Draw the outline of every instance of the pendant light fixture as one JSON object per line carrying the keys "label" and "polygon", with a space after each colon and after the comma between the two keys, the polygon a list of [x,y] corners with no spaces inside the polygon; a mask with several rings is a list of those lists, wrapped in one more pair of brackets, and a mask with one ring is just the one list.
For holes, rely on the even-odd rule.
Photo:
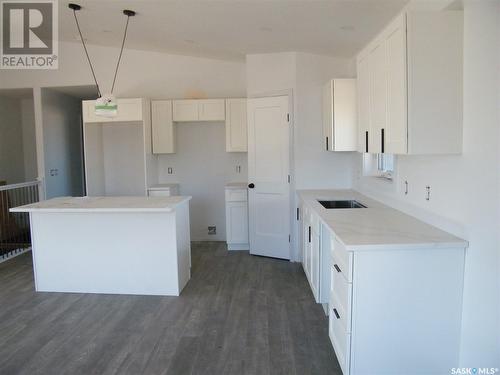
{"label": "pendant light fixture", "polygon": [[113,94],[117,76],[127,35],[128,26],[130,18],[136,15],[136,12],[129,10],[123,10],[123,13],[127,18],[123,38],[119,55],[114,74],[111,90],[110,94],[102,94],[99,86],[91,60],[82,34],[77,15],[77,11],[81,10],[81,6],[77,4],[71,3],[67,6],[73,10],[75,21],[86,56],[93,76],[97,91],[98,98],[95,105],[95,115],[103,117],[116,117],[118,113],[118,109],[116,99]]}

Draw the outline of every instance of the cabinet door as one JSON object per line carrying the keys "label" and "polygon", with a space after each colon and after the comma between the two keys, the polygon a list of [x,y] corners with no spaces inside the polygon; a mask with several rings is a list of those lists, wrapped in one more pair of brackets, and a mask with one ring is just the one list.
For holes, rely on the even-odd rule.
{"label": "cabinet door", "polygon": [[334,109],[333,98],[333,79],[323,86],[323,114],[322,118],[323,124],[323,146],[326,151],[333,151],[334,135],[333,130],[334,126],[333,121],[333,113]]}
{"label": "cabinet door", "polygon": [[333,83],[333,133],[332,146],[334,151],[356,151],[357,131],[356,100],[356,79],[335,79]]}
{"label": "cabinet door", "polygon": [[198,106],[198,100],[173,100],[173,121],[180,122],[199,121]]}
{"label": "cabinet door", "polygon": [[156,190],[148,190],[148,196],[151,197],[168,197],[172,195],[170,189],[166,188],[168,189]]}
{"label": "cabinet door", "polygon": [[310,278],[311,286],[316,302],[320,301],[319,300],[319,281],[320,259],[320,236],[313,230],[311,237],[311,247],[310,245],[311,251]]}
{"label": "cabinet door", "polygon": [[305,240],[304,242],[305,246],[304,250],[305,254],[305,272],[308,280],[310,281],[311,279],[311,251],[312,231],[310,223],[306,223],[308,224],[305,227]]}
{"label": "cabinet door", "polygon": [[387,120],[384,135],[385,152],[395,154],[403,154],[407,153],[407,72],[406,49],[406,18],[403,14],[389,26],[385,39],[386,58],[387,70]]}
{"label": "cabinet door", "polygon": [[225,104],[226,116],[225,120],[226,138],[226,152],[247,152],[247,106],[246,99],[227,99]]}
{"label": "cabinet door", "polygon": [[198,101],[199,119],[201,121],[225,121],[225,103],[223,99],[207,99]]}
{"label": "cabinet door", "polygon": [[370,152],[369,147],[370,113],[370,70],[368,57],[363,58],[358,60],[357,67],[357,94],[358,116],[358,152],[364,153],[366,152]]}
{"label": "cabinet door", "polygon": [[151,102],[152,118],[152,142],[153,154],[162,154],[175,153],[175,129],[172,118],[172,102],[168,100],[156,100]]}
{"label": "cabinet door", "polygon": [[248,207],[247,202],[227,202],[226,212],[227,218],[226,222],[227,226],[226,230],[227,234],[227,242],[229,243],[244,244],[248,243]]}
{"label": "cabinet door", "polygon": [[309,252],[310,244],[309,239],[310,223],[308,219],[308,212],[307,208],[303,205],[302,216],[302,259],[303,269],[308,279],[309,277]]}
{"label": "cabinet door", "polygon": [[382,152],[382,131],[386,128],[387,110],[387,85],[386,62],[385,43],[382,41],[369,52],[368,61],[371,70],[370,77],[370,119],[369,142],[369,153],[378,153]]}

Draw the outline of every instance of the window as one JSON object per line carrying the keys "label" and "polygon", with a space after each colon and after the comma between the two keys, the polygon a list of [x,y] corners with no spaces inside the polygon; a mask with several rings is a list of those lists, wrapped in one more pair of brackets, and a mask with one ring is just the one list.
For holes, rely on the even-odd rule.
{"label": "window", "polygon": [[387,180],[392,181],[394,175],[395,157],[393,154],[388,154],[384,153],[382,154],[363,154],[363,175],[368,176],[382,178]]}

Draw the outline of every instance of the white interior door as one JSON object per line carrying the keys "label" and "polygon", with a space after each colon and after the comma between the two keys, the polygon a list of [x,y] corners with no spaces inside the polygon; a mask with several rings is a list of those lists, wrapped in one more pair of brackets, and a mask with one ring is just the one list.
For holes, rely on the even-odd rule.
{"label": "white interior door", "polygon": [[259,255],[286,259],[290,259],[290,198],[289,171],[289,126],[288,117],[289,103],[287,95],[277,97],[255,98],[248,100],[247,112],[248,116],[248,164],[249,186],[249,228],[250,254]]}

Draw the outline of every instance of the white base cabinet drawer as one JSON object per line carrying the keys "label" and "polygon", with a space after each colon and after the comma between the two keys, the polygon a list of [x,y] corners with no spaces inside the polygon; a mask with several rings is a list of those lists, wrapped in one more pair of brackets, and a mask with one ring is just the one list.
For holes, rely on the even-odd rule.
{"label": "white base cabinet drawer", "polygon": [[350,362],[351,344],[351,335],[345,331],[340,319],[338,319],[333,308],[330,308],[329,315],[329,336],[336,355],[341,368],[344,375],[348,375],[349,373]]}
{"label": "white base cabinet drawer", "polygon": [[226,189],[225,194],[225,198],[226,202],[245,202],[248,200],[247,196],[248,194],[246,189]]}
{"label": "white base cabinet drawer", "polygon": [[167,197],[172,195],[170,189],[166,189],[164,190],[148,190],[148,196],[151,197]]}
{"label": "white base cabinet drawer", "polygon": [[330,306],[332,309],[336,309],[340,316],[340,320],[344,322],[346,332],[351,333],[351,325],[352,287],[352,283],[348,283],[344,277],[332,266],[331,277]]}
{"label": "white base cabinet drawer", "polygon": [[346,250],[344,245],[339,242],[337,238],[332,236],[331,244],[332,260],[333,267],[334,267],[345,277],[348,282],[352,282],[353,278],[353,253]]}

